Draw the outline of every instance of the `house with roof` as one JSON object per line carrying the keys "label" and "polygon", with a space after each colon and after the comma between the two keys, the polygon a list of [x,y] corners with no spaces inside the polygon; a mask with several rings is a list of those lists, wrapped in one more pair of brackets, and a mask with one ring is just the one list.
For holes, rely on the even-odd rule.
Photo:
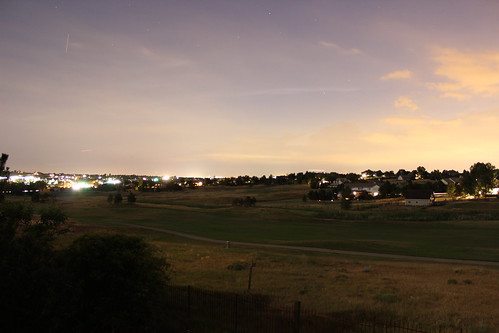
{"label": "house with roof", "polygon": [[434,204],[435,198],[434,194],[432,190],[407,190],[407,192],[404,197],[405,197],[405,205],[410,206],[430,206]]}
{"label": "house with roof", "polygon": [[352,182],[354,183],[349,183],[345,184],[345,186],[350,188],[354,195],[356,195],[356,192],[361,193],[361,192],[365,192],[373,196],[378,196],[381,185],[375,182]]}
{"label": "house with roof", "polygon": [[341,177],[342,178],[338,178],[332,181],[331,184],[333,186],[338,186],[345,183],[347,183],[350,181],[347,178]]}
{"label": "house with roof", "polygon": [[410,172],[411,173],[403,174],[399,175],[397,178],[398,181],[405,181],[407,182],[415,179],[415,177],[414,173]]}
{"label": "house with roof", "polygon": [[458,177],[451,177],[447,178],[442,178],[441,181],[443,184],[447,186],[452,183],[455,184],[459,183],[461,179]]}

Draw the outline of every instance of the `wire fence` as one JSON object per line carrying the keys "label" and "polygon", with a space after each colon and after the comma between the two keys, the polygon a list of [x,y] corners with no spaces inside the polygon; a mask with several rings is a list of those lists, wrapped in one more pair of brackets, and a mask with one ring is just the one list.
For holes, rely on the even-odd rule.
{"label": "wire fence", "polygon": [[262,295],[226,293],[216,292],[189,287],[170,286],[165,297],[165,314],[168,318],[169,325],[175,332],[184,333],[303,333],[406,333],[463,333],[462,329],[439,329],[427,330],[411,328],[396,322],[378,322],[375,318],[368,320],[362,320],[336,316],[308,311],[304,311],[300,302],[288,305],[278,305],[271,303],[270,298]]}

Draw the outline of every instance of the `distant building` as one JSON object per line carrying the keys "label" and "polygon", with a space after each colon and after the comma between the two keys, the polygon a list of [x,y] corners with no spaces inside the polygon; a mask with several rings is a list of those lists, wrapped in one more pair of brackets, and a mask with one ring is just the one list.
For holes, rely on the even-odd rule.
{"label": "distant building", "polygon": [[444,185],[448,186],[451,183],[456,184],[460,182],[460,178],[458,177],[451,177],[447,178],[442,178],[441,181]]}
{"label": "distant building", "polygon": [[371,195],[375,196],[379,195],[380,186],[378,183],[374,182],[354,182],[356,183],[351,183],[345,184],[345,186],[350,188],[353,192],[366,192]]}
{"label": "distant building", "polygon": [[338,178],[331,182],[332,187],[333,186],[338,186],[342,184],[350,182],[347,178]]}
{"label": "distant building", "polygon": [[431,206],[435,200],[435,198],[434,194],[432,190],[408,190],[405,196],[405,205],[412,206]]}
{"label": "distant building", "polygon": [[397,180],[402,181],[407,181],[414,180],[415,177],[413,173],[412,172],[407,174],[401,175],[400,174],[397,178]]}

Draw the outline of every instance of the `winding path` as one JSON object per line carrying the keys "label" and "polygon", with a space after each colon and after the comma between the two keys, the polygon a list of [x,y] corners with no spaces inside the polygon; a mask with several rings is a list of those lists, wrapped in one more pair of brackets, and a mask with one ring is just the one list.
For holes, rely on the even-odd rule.
{"label": "winding path", "polygon": [[[412,256],[391,254],[387,254],[367,252],[340,250],[335,250],[331,249],[308,247],[271,244],[244,242],[234,241],[230,241],[230,246],[241,246],[267,248],[286,249],[327,253],[361,256],[384,258],[405,260],[412,261],[420,261],[440,263],[467,264],[472,265],[495,266],[499,266],[499,262],[491,261],[470,260],[458,259],[435,258],[429,257]],[[166,233],[185,238],[213,243],[226,244],[227,240],[219,240],[185,233],[161,228],[143,226],[131,224],[115,222],[115,224],[131,227],[144,229],[164,233]]]}

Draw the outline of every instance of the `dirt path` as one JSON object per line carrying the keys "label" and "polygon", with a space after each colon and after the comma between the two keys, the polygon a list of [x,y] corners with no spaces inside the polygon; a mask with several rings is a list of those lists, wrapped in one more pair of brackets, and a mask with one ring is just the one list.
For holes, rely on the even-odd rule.
{"label": "dirt path", "polygon": [[[288,249],[303,251],[308,251],[337,254],[361,256],[396,259],[411,261],[420,261],[442,263],[464,264],[490,266],[499,266],[499,262],[472,260],[452,259],[425,257],[413,256],[389,254],[376,253],[355,251],[337,250],[321,248],[295,246],[257,243],[230,241],[230,246],[241,246],[267,248]],[[167,229],[157,228],[124,223],[116,223],[116,224],[159,232],[166,233],[190,239],[214,243],[227,244],[227,240],[219,240],[180,232]]]}

